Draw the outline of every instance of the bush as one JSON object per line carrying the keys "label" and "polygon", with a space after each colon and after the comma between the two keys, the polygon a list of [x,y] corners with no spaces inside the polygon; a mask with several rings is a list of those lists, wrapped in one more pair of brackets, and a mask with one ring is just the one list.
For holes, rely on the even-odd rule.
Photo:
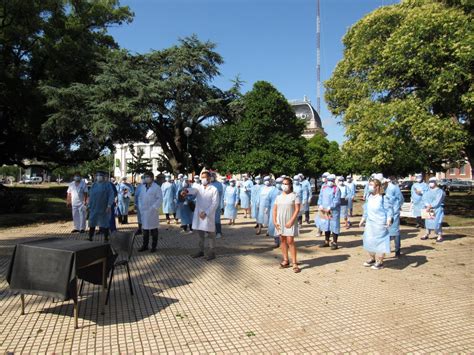
{"label": "bush", "polygon": [[26,207],[30,202],[30,196],[24,192],[15,190],[11,190],[7,188],[0,184],[0,214],[20,213],[24,211]]}

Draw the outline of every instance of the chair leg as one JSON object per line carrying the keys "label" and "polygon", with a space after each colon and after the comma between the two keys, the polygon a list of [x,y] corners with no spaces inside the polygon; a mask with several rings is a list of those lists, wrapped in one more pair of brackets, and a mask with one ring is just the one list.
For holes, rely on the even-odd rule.
{"label": "chair leg", "polygon": [[134,295],[133,290],[132,282],[130,273],[129,264],[127,263],[126,265],[128,276],[129,285],[131,294],[132,296]]}
{"label": "chair leg", "polygon": [[79,291],[79,296],[82,296],[82,292],[84,284],[84,280],[81,280],[81,283]]}
{"label": "chair leg", "polygon": [[106,299],[105,304],[106,306],[108,303],[110,292],[111,287],[114,273],[115,268],[113,267],[112,266],[110,278],[108,283]]}

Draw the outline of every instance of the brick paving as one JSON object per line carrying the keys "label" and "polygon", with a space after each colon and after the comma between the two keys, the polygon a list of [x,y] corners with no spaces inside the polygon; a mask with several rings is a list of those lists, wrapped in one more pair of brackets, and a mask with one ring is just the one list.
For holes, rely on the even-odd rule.
{"label": "brick paving", "polygon": [[[343,230],[340,240],[340,249],[333,251],[320,247],[322,240],[316,237],[314,227],[305,225],[297,243],[302,272],[295,275],[291,269],[279,270],[278,265],[280,258],[279,251],[272,248],[272,239],[256,235],[252,223],[240,215],[236,226],[229,227],[224,224],[224,238],[218,241],[218,258],[212,262],[188,257],[197,247],[197,235],[181,235],[177,226],[161,224],[158,254],[138,253],[133,256],[131,267],[135,296],[130,296],[125,270],[116,270],[109,305],[104,316],[99,313],[99,287],[86,283],[79,305],[79,329],[75,331],[72,302],[56,302],[44,297],[26,296],[26,316],[20,316],[20,298],[9,291],[5,277],[10,257],[0,256],[0,352],[97,353],[300,353],[307,352],[340,353],[474,353],[473,261],[474,229],[448,231],[444,244],[419,240],[417,229],[403,226],[402,251],[405,255],[401,259],[387,258],[384,270],[372,270],[361,266],[367,255],[362,248],[360,229]],[[69,238],[86,238],[69,234],[70,222],[0,230],[0,245],[11,245],[19,241],[59,235]],[[137,248],[141,242],[140,236],[136,242]]]}

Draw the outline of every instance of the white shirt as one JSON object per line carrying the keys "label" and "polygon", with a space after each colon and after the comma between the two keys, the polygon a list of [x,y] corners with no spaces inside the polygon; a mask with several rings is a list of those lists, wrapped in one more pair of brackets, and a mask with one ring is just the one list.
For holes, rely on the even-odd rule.
{"label": "white shirt", "polygon": [[[215,232],[215,213],[220,203],[219,198],[219,194],[217,188],[209,184],[205,188],[202,184],[197,187],[193,187],[188,189],[188,194],[192,195],[196,195],[196,206],[194,211],[193,220],[192,226],[194,230],[198,230],[210,232]],[[207,216],[203,219],[199,216],[202,211]]]}
{"label": "white shirt", "polygon": [[85,194],[88,193],[88,189],[86,183],[82,179],[78,184],[74,181],[70,183],[67,192],[67,194],[71,194],[71,205],[74,207],[80,207],[84,204]]}
{"label": "white shirt", "polygon": [[159,227],[159,209],[161,206],[163,199],[162,195],[162,191],[159,185],[154,182],[153,181],[148,188],[145,184],[140,188],[140,192],[138,197],[138,201],[143,229],[148,230],[155,229]]}

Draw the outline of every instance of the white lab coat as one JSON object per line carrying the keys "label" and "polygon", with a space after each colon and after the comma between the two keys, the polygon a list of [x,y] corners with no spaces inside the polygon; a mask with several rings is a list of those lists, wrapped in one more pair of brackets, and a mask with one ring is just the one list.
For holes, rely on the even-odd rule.
{"label": "white lab coat", "polygon": [[140,192],[138,198],[138,202],[140,213],[142,225],[142,229],[148,230],[155,229],[159,227],[159,210],[161,206],[163,199],[161,187],[157,184],[153,182],[149,188],[145,184],[140,188]]}
{"label": "white lab coat", "polygon": [[[209,232],[215,232],[215,217],[216,211],[220,203],[219,198],[219,194],[217,188],[209,184],[205,187],[202,185],[188,189],[188,194],[192,195],[196,195],[196,204],[193,217],[193,221],[192,226],[193,230],[199,230]],[[202,220],[199,215],[201,212],[206,212],[206,217]]]}
{"label": "white lab coat", "polygon": [[88,192],[87,186],[83,179],[77,185],[75,181],[70,183],[68,188],[67,193],[72,195],[71,196],[72,216],[75,230],[86,230],[86,218],[87,216],[86,211],[86,207],[84,202],[85,196]]}

